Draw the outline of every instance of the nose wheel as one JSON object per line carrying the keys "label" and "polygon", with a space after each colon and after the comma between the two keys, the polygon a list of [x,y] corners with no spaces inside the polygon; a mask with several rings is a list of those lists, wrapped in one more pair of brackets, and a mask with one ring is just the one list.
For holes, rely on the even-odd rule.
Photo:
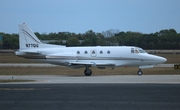
{"label": "nose wheel", "polygon": [[139,71],[138,70],[137,75],[141,76],[143,73],[140,68]]}
{"label": "nose wheel", "polygon": [[92,72],[90,68],[89,70],[89,66],[88,68],[87,66],[84,72],[85,75],[87,76],[91,76]]}

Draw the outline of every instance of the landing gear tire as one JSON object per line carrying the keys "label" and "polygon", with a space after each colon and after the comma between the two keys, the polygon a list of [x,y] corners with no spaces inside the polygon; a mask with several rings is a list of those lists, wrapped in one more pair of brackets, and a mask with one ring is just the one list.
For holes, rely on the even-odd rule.
{"label": "landing gear tire", "polygon": [[143,73],[140,69],[137,73],[137,75],[141,76]]}
{"label": "landing gear tire", "polygon": [[87,76],[91,76],[92,73],[91,69],[87,68],[86,68],[84,72],[85,75]]}

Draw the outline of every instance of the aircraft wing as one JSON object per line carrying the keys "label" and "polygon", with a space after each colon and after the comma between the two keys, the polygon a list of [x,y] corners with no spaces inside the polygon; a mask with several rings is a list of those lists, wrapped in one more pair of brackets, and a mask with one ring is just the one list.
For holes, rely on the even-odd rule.
{"label": "aircraft wing", "polygon": [[116,65],[113,63],[102,63],[88,62],[66,62],[66,65],[69,66],[78,66],[79,65],[84,66],[82,65],[86,66],[97,67],[113,67]]}

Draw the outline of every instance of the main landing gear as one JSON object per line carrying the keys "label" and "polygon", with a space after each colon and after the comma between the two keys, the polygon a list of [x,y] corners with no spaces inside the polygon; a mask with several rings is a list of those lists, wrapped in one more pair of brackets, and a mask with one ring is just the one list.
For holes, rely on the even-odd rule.
{"label": "main landing gear", "polygon": [[141,76],[143,73],[140,68],[139,71],[138,70],[137,75]]}
{"label": "main landing gear", "polygon": [[87,66],[84,72],[85,75],[87,76],[91,76],[92,72],[90,68],[89,70],[89,66],[88,68]]}
{"label": "main landing gear", "polygon": [[[91,68],[90,70],[89,67],[86,67],[85,71],[84,69],[84,74],[87,76],[91,76],[92,72]],[[139,69],[137,73],[137,75],[141,76],[143,73],[141,69]]]}

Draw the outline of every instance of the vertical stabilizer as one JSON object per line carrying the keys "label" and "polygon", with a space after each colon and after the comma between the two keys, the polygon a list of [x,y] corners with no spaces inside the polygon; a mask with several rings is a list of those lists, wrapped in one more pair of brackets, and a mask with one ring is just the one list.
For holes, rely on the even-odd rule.
{"label": "vertical stabilizer", "polygon": [[38,47],[40,43],[41,45],[42,43],[41,42],[33,32],[28,26],[27,24],[23,23],[24,24],[19,24],[19,39],[20,49],[22,49],[34,47]]}

